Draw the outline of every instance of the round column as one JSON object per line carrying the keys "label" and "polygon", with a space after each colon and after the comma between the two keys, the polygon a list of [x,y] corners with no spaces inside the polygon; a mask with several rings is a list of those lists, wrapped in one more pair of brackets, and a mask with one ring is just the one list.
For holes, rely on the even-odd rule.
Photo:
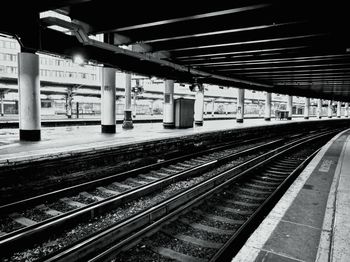
{"label": "round column", "polygon": [[348,111],[349,107],[349,103],[347,102],[346,101],[345,106],[344,116],[347,117],[349,116],[349,112]]}
{"label": "round column", "polygon": [[322,101],[323,100],[319,99],[317,101],[317,108],[316,115],[317,113],[317,118],[320,119],[322,118]]}
{"label": "round column", "polygon": [[265,108],[264,117],[265,121],[270,121],[271,119],[271,93],[267,92],[266,93]]}
{"label": "round column", "polygon": [[0,101],[1,105],[0,110],[1,110],[0,115],[3,116],[4,116],[4,103],[3,98],[4,100],[4,95],[2,94],[0,94]]}
{"label": "round column", "polygon": [[203,119],[204,101],[204,90],[203,85],[199,85],[195,96],[194,113],[194,121],[195,125],[200,126],[204,125],[203,124]]}
{"label": "round column", "polygon": [[332,118],[332,100],[329,100],[328,103],[328,107],[327,112],[328,118]]}
{"label": "round column", "polygon": [[114,68],[110,68],[104,67],[102,70],[101,96],[101,129],[102,133],[116,133],[116,104],[115,106],[116,100],[116,72]]}
{"label": "round column", "polygon": [[41,126],[40,111],[41,107],[40,94],[39,66],[39,56],[35,54],[22,52],[18,54],[18,70],[19,74],[18,79],[19,91],[19,116],[20,140],[37,141],[41,140]]}
{"label": "round column", "polygon": [[125,101],[124,118],[122,128],[125,129],[132,129],[133,127],[132,115],[131,102],[131,76],[130,74],[126,74],[124,75],[125,79],[124,85],[125,89]]}
{"label": "round column", "polygon": [[293,96],[288,95],[287,106],[288,115],[287,120],[291,120],[292,119],[292,115],[293,101]]}
{"label": "round column", "polygon": [[337,103],[337,118],[340,118],[341,116],[341,103],[339,100]]}
{"label": "round column", "polygon": [[305,96],[304,109],[304,119],[309,119],[309,115],[310,103],[310,98],[306,98]]}
{"label": "round column", "polygon": [[175,126],[174,104],[174,81],[172,80],[166,80],[165,82],[164,91],[164,95],[163,114],[163,127],[166,128],[174,128]]}
{"label": "round column", "polygon": [[244,94],[245,90],[243,89],[238,89],[237,107],[236,122],[239,123],[243,123],[244,115]]}
{"label": "round column", "polygon": [[215,99],[212,99],[212,105],[211,116],[214,117],[215,109]]}

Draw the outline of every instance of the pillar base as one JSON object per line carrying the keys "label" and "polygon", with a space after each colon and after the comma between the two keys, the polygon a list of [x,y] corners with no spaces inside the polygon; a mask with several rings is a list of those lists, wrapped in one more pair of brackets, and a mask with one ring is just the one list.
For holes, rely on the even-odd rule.
{"label": "pillar base", "polygon": [[101,132],[104,133],[116,133],[116,125],[101,125]]}
{"label": "pillar base", "polygon": [[194,124],[197,126],[203,126],[203,121],[194,121]]}
{"label": "pillar base", "polygon": [[243,123],[243,119],[236,119],[236,122],[239,123]]}
{"label": "pillar base", "polygon": [[40,141],[41,139],[41,130],[24,130],[20,129],[19,131],[20,140],[27,141]]}
{"label": "pillar base", "polygon": [[3,116],[5,115],[3,114],[2,112],[0,115]]}
{"label": "pillar base", "polygon": [[337,118],[341,118],[341,116],[337,116]]}
{"label": "pillar base", "polygon": [[308,117],[304,117],[305,120],[306,118],[306,120],[310,118]]}
{"label": "pillar base", "polygon": [[70,115],[67,116],[69,119],[73,117]]}
{"label": "pillar base", "polygon": [[328,118],[332,118],[332,116],[328,116]]}
{"label": "pillar base", "polygon": [[133,125],[132,116],[131,118],[132,112],[130,111],[124,111],[124,118],[122,126],[123,129],[133,129]]}
{"label": "pillar base", "polygon": [[175,123],[171,122],[163,122],[163,127],[167,129],[170,129],[175,128]]}
{"label": "pillar base", "polygon": [[271,121],[271,118],[264,118],[265,121]]}
{"label": "pillar base", "polygon": [[321,119],[323,117],[319,116],[318,119]]}
{"label": "pillar base", "polygon": [[292,117],[287,117],[287,120],[292,120]]}

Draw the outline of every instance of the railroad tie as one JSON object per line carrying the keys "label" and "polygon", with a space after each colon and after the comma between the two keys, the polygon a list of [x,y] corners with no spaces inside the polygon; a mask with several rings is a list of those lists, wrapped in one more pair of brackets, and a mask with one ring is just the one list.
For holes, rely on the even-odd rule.
{"label": "railroad tie", "polygon": [[124,188],[127,189],[132,189],[133,187],[129,185],[123,184],[119,182],[113,182],[112,184],[118,187]]}
{"label": "railroad tie", "polygon": [[249,181],[259,184],[261,184],[271,186],[269,187],[275,186],[281,184],[278,182],[270,181],[262,180],[262,178],[260,179],[252,179]]}
{"label": "railroad tie", "polygon": [[238,209],[224,206],[216,206],[216,208],[225,212],[228,212],[233,214],[244,215],[248,215],[252,214],[253,211],[249,211],[243,210]]}
{"label": "railroad tie", "polygon": [[275,170],[270,168],[269,168],[264,171],[272,174],[278,175],[282,176],[280,175],[286,175],[290,174],[290,172],[280,171]]}
{"label": "railroad tie", "polygon": [[175,165],[170,165],[169,168],[179,170],[177,171],[182,171],[187,168],[185,167],[183,167],[177,164]]}
{"label": "railroad tie", "polygon": [[81,208],[86,206],[86,204],[76,201],[74,201],[66,197],[62,198],[59,200],[67,204],[68,205],[73,206],[71,207]]}
{"label": "railroad tie", "polygon": [[263,175],[259,177],[265,180],[271,181],[278,182],[284,179],[285,178],[281,177],[276,178],[275,175],[271,174],[272,175],[266,174],[267,175]]}
{"label": "railroad tie", "polygon": [[176,173],[179,171],[177,170],[170,169],[168,168],[163,168],[165,167],[161,168],[160,170],[171,173]]}
{"label": "railroad tie", "polygon": [[8,216],[13,219],[16,222],[24,226],[31,226],[37,224],[37,222],[33,220],[22,216],[18,213],[13,213]]}
{"label": "railroad tie", "polygon": [[193,223],[189,221],[186,219],[180,219],[179,221],[190,226],[195,229],[205,231],[211,233],[213,233],[223,235],[233,234],[235,232],[231,230],[227,230],[219,229],[218,228],[205,225],[198,223]]}
{"label": "railroad tie", "polygon": [[176,164],[181,167],[183,167],[187,169],[193,167],[193,163],[191,166],[191,164],[181,163]]}
{"label": "railroad tie", "polygon": [[237,220],[221,216],[214,215],[204,212],[197,210],[196,211],[192,211],[194,212],[205,217],[206,218],[212,220],[217,221],[228,224],[233,225],[240,225],[244,223],[246,221],[242,220]]}
{"label": "railroad tie", "polygon": [[139,180],[132,178],[128,178],[124,181],[128,181],[136,184],[143,185],[148,184],[148,182],[146,181]]}
{"label": "railroad tie", "polygon": [[264,197],[260,197],[248,195],[243,192],[241,192],[237,194],[238,197],[252,200],[261,201],[265,200],[265,198]]}
{"label": "railroad tie", "polygon": [[264,190],[274,188],[276,187],[273,185],[267,184],[269,185],[262,185],[250,183],[245,183],[246,186],[253,187],[259,190],[259,189]]}
{"label": "railroad tie", "polygon": [[63,212],[53,209],[52,209],[48,207],[44,204],[40,205],[35,207],[35,208],[48,215],[53,216],[57,216],[63,214]]}
{"label": "railroad tie", "polygon": [[154,181],[160,179],[149,175],[140,174],[139,176],[138,174],[139,177],[150,180]]}
{"label": "railroad tie", "polygon": [[261,204],[253,203],[246,202],[234,200],[227,199],[229,200],[224,201],[231,204],[243,206],[250,207],[254,207],[254,208],[259,206]]}
{"label": "railroad tie", "polygon": [[161,172],[162,171],[151,171],[150,174],[152,174],[163,177],[168,177],[169,175],[169,174]]}
{"label": "railroad tie", "polygon": [[195,257],[178,252],[171,249],[162,247],[157,247],[159,248],[152,248],[153,252],[157,253],[163,256],[177,261],[192,262],[203,262],[208,261],[207,259],[203,259]]}
{"label": "railroad tie", "polygon": [[[120,193],[119,191],[115,190],[108,189],[104,187],[97,187],[98,190],[104,193],[112,195],[119,195]],[[99,200],[100,201],[106,198],[98,197],[103,199]]]}
{"label": "railroad tie", "polygon": [[262,194],[264,195],[269,192],[254,189],[246,188],[240,188],[240,190],[246,192],[254,194]]}

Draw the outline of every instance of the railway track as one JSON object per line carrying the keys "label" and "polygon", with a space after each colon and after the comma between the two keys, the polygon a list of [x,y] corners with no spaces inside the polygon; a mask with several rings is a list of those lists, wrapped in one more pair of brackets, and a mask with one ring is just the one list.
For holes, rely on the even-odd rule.
{"label": "railway track", "polygon": [[[221,151],[216,150],[206,150],[204,158],[203,152],[193,155],[167,161],[136,170],[130,171],[135,178],[130,179],[130,172],[118,177],[129,177],[121,182],[111,182],[119,190],[115,190],[102,186],[96,187],[96,183],[90,182],[73,189],[71,188],[64,192],[54,192],[48,199],[53,199],[65,194],[92,187],[106,194],[106,197],[91,194],[85,191],[80,191],[79,195],[72,198],[60,198],[59,202],[69,205],[69,201],[74,208],[69,209],[64,212],[59,211],[46,204],[36,205],[36,208],[54,216],[41,222],[35,223],[28,223],[25,227],[6,234],[0,237],[0,250],[8,254],[24,243],[30,241],[47,236],[48,232],[58,231],[79,221],[92,219],[127,202],[162,189],[171,184],[184,179],[193,177],[233,161],[234,163],[211,178],[203,180],[196,185],[154,206],[150,207],[147,211],[137,212],[130,218],[121,219],[118,223],[110,225],[91,237],[87,237],[83,243],[79,242],[78,246],[84,246],[83,251],[77,251],[84,254],[81,259],[85,260],[86,256],[91,256],[94,251],[88,251],[91,244],[101,246],[101,251],[111,244],[107,244],[117,239],[121,239],[138,228],[146,226],[155,219],[164,219],[171,210],[178,207],[178,201],[173,202],[172,198],[189,199],[198,195],[197,187],[211,191],[212,186],[223,182],[227,179],[223,174],[229,172],[230,176],[246,172],[244,170],[277,153],[302,142],[297,139],[301,134],[296,136],[290,141],[279,139],[264,143],[258,142],[253,145],[238,152],[224,146],[220,147]],[[253,179],[248,186],[248,196],[250,189],[257,192],[267,189],[272,189],[272,185],[276,185],[281,176],[281,167],[287,168],[296,163],[282,161],[279,165],[271,167],[268,177],[263,177],[262,185],[258,185]],[[49,261],[76,261],[79,256],[75,253],[77,246],[73,245],[43,257]],[[16,210],[26,205],[37,204],[39,200],[45,200],[45,196],[39,196],[30,200],[25,203],[21,202],[13,203],[1,207],[0,210]],[[100,240],[112,232],[119,232],[116,237],[111,237],[109,241]],[[109,183],[116,177],[103,179],[97,182],[103,184]],[[93,202],[85,203],[80,200],[82,196],[86,198],[95,198]],[[300,140],[315,139],[316,135],[310,135]],[[169,239],[171,231],[165,231],[164,235]],[[254,203],[253,199],[250,207],[257,207],[258,203]],[[242,201],[237,201],[232,205],[241,205]],[[25,217],[16,216],[26,223]],[[329,135],[329,132],[324,132],[323,136]],[[158,171],[154,171],[154,167],[158,167]],[[99,239],[98,243],[91,239]],[[206,244],[202,241],[203,245],[209,245],[210,241]],[[17,217],[12,214],[12,219]],[[79,197],[78,202],[75,197]],[[248,214],[246,210],[243,214]]]}
{"label": "railway track", "polygon": [[[107,210],[114,208],[123,203],[153,192],[179,180],[194,176],[231,160],[239,158],[259,149],[266,150],[282,139],[273,139],[269,142],[264,142],[260,139],[252,139],[241,143],[229,143],[204,151],[179,157],[122,173],[56,191],[0,206],[1,217],[0,222],[1,228],[6,230],[0,230],[0,250],[10,251],[9,247],[16,247],[34,237],[41,237],[51,230],[60,230],[72,222],[90,219]],[[232,148],[233,144],[237,146]]]}

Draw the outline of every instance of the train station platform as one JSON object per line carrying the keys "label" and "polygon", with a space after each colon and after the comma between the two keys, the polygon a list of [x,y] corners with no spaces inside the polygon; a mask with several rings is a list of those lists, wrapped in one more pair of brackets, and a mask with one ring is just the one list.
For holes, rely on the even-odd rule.
{"label": "train station platform", "polygon": [[233,259],[232,262],[271,261],[287,262],[300,261],[315,261],[319,262],[334,261],[350,261],[350,160],[350,128],[337,135],[322,148],[291,186],[269,214],[246,242],[244,246]]}
{"label": "train station platform", "polygon": [[[306,120],[298,118],[289,121],[285,120],[277,120],[265,121],[262,119],[245,119],[243,123],[236,123],[235,119],[227,120],[221,120],[205,121],[203,126],[201,126],[185,129],[164,129],[162,123],[134,123],[134,129],[128,130],[123,130],[121,125],[117,125],[117,132],[114,134],[102,134],[100,125],[87,126],[49,127],[43,127],[41,133],[42,140],[38,142],[24,142],[19,140],[19,129],[0,129],[0,165],[12,164],[18,161],[31,160],[47,157],[53,158],[77,152],[85,152],[91,150],[96,150],[102,148],[110,148],[144,142],[161,140],[178,137],[188,136],[218,131],[225,130],[245,130],[248,128],[283,125],[290,125],[307,121],[311,122],[321,120],[313,119]],[[320,121],[337,121],[338,119],[325,119]]]}

